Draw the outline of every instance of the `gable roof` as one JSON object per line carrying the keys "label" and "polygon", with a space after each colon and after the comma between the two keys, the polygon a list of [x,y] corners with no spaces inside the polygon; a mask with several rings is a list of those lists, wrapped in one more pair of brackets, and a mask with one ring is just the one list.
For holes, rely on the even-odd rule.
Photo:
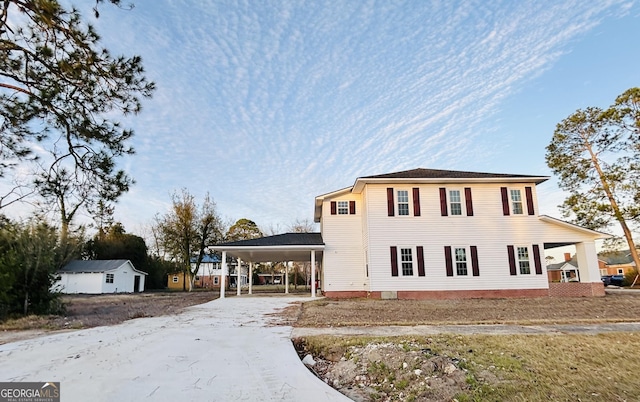
{"label": "gable roof", "polygon": [[[568,260],[570,261],[564,261],[559,263],[551,264],[547,265],[547,270],[550,271],[569,269],[574,269],[578,268],[577,263],[577,262],[573,260]],[[569,266],[567,267],[565,269],[565,266]]]}
{"label": "gable roof", "polygon": [[123,260],[75,260],[70,262],[58,271],[60,273],[98,273],[116,270],[125,264],[129,263],[134,271],[147,275],[148,274],[138,270],[127,260]]}

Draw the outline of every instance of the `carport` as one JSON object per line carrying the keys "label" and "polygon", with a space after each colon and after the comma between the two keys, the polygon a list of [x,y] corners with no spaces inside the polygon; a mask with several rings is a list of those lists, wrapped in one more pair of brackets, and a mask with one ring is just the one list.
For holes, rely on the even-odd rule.
{"label": "carport", "polygon": [[[311,296],[316,297],[315,275],[316,276],[316,263],[322,264],[323,251],[325,247],[320,233],[287,233],[283,234],[253,239],[224,243],[210,246],[210,250],[221,252],[222,268],[220,297],[225,298],[225,283],[228,270],[226,260],[227,254],[238,259],[238,268],[242,261],[249,263],[249,294],[252,294],[252,286],[253,264],[261,262],[302,262],[310,261],[312,282],[311,291]],[[285,277],[285,293],[289,292],[288,267],[287,263]],[[241,295],[241,287],[237,285],[237,295]]]}

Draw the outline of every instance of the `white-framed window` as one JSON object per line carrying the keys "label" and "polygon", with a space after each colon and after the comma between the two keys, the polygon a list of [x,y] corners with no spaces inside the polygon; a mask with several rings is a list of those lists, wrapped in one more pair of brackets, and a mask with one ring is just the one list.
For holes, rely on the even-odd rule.
{"label": "white-framed window", "polygon": [[600,275],[603,276],[607,275],[607,269],[600,269]]}
{"label": "white-framed window", "polygon": [[467,255],[466,248],[458,247],[454,249],[456,275],[463,276],[468,274],[468,268]]}
{"label": "white-framed window", "polygon": [[462,215],[462,199],[460,190],[449,190],[450,215]]}
{"label": "white-framed window", "polygon": [[413,270],[412,249],[410,248],[401,248],[400,251],[401,264],[402,276],[413,276]]}
{"label": "white-framed window", "polygon": [[172,278],[172,282],[174,283],[178,283],[179,278],[177,278],[179,277],[174,275]]}
{"label": "white-framed window", "polygon": [[348,215],[349,213],[349,202],[347,201],[337,201],[337,214],[340,215]]}
{"label": "white-framed window", "polygon": [[517,251],[516,256],[520,274],[531,274],[530,260],[529,255],[528,247],[517,247]]}
{"label": "white-framed window", "polygon": [[408,190],[399,190],[397,191],[397,195],[398,215],[401,216],[408,216],[409,214],[409,194]]}
{"label": "white-framed window", "polygon": [[512,214],[516,215],[520,215],[524,214],[523,206],[522,191],[519,189],[510,189],[510,194],[511,208]]}
{"label": "white-framed window", "polygon": [[107,273],[106,276],[106,283],[114,283],[114,274],[112,273]]}
{"label": "white-framed window", "polygon": [[621,268],[618,269],[618,274],[623,274],[624,272],[625,271]]}
{"label": "white-framed window", "polygon": [[220,277],[216,276],[214,278],[214,285],[219,285],[219,278]]}

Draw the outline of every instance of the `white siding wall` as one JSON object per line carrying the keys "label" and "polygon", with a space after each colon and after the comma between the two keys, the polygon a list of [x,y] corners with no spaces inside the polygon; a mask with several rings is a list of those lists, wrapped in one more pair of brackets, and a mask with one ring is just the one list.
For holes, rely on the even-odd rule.
{"label": "white siding wall", "polygon": [[[544,258],[543,243],[559,241],[585,241],[594,239],[577,231],[547,224],[539,220],[535,186],[531,184],[509,185],[505,187],[522,189],[524,215],[503,216],[500,188],[506,185],[494,184],[450,185],[369,185],[366,190],[368,242],[369,256],[369,278],[371,291],[400,290],[442,290],[539,289],[548,287]],[[446,277],[444,246],[461,247],[477,246],[480,276],[474,278],[471,271],[471,257],[468,251],[468,276]],[[413,248],[414,268],[414,277],[403,277],[401,267],[398,277],[391,277],[390,246],[397,246],[399,255],[400,248],[409,247]],[[506,245],[527,246],[530,254],[531,274],[511,276]],[[463,216],[441,216],[439,187],[461,190],[463,197]],[[394,187],[397,216],[397,189],[403,189],[409,192],[410,215],[389,217],[387,213],[387,187]],[[416,246],[424,246],[426,277],[419,277],[416,259]],[[466,216],[464,209],[464,187],[472,188],[474,216]],[[535,215],[528,216],[524,189],[525,185],[533,187]],[[420,188],[421,217],[413,217],[412,187]],[[536,275],[532,247],[533,243],[540,246],[543,275]],[[332,243],[326,229],[323,235],[328,248]]]}
{"label": "white siding wall", "polygon": [[60,276],[60,281],[52,288],[59,290],[63,293],[72,294],[82,293],[93,294],[98,294],[102,293],[102,287],[103,273],[84,273],[80,274],[66,273],[62,273]]}
{"label": "white siding wall", "polygon": [[[359,291],[366,290],[366,285],[362,231],[362,199],[360,195],[352,194],[347,194],[331,199],[326,199],[323,203],[322,219],[321,223],[323,240],[325,244],[325,249],[323,254],[324,280],[323,291]],[[330,201],[356,201],[356,215],[331,215]]]}

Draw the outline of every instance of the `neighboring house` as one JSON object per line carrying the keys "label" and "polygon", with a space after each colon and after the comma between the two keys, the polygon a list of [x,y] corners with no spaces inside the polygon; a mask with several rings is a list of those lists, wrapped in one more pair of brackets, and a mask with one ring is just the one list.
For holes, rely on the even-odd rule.
{"label": "neighboring house", "polygon": [[575,261],[570,260],[565,262],[555,264],[551,264],[547,266],[547,271],[549,282],[580,282],[579,271]]}
{"label": "neighboring house", "polygon": [[[353,186],[316,197],[314,219],[321,224],[321,235],[324,243],[321,284],[325,295],[331,297],[418,298],[493,297],[545,296],[549,295],[578,296],[604,295],[594,240],[610,237],[605,234],[577,226],[539,213],[536,186],[549,178],[544,176],[499,174],[423,169],[357,178]],[[550,284],[546,272],[544,250],[567,245],[575,245],[577,266],[574,270],[582,282],[567,284]]]}
{"label": "neighboring house", "polygon": [[635,272],[635,264],[632,260],[631,262],[618,264],[611,264],[606,266],[606,273],[601,275],[626,275],[631,272]]}
{"label": "neighboring house", "polygon": [[137,270],[129,260],[75,260],[68,264],[56,273],[57,279],[52,288],[63,293],[71,294],[82,293],[91,294],[114,293],[125,293],[140,292],[144,291],[145,277],[147,273]]}
{"label": "neighboring house", "polygon": [[[220,278],[222,274],[220,258],[216,255],[205,255],[202,260],[195,278],[194,285],[195,288],[220,288]],[[187,290],[189,287],[188,281],[191,275],[187,273],[187,279],[186,286],[183,286],[183,279],[184,273],[179,272],[168,275],[168,280],[167,287],[172,290],[181,290],[186,287]],[[237,275],[235,271],[235,264],[228,264],[232,266],[231,274],[227,276],[227,285],[232,284],[235,286]],[[243,287],[248,284],[247,268],[243,266],[241,276],[241,283]],[[191,268],[195,270],[196,260],[194,257],[191,262]]]}

